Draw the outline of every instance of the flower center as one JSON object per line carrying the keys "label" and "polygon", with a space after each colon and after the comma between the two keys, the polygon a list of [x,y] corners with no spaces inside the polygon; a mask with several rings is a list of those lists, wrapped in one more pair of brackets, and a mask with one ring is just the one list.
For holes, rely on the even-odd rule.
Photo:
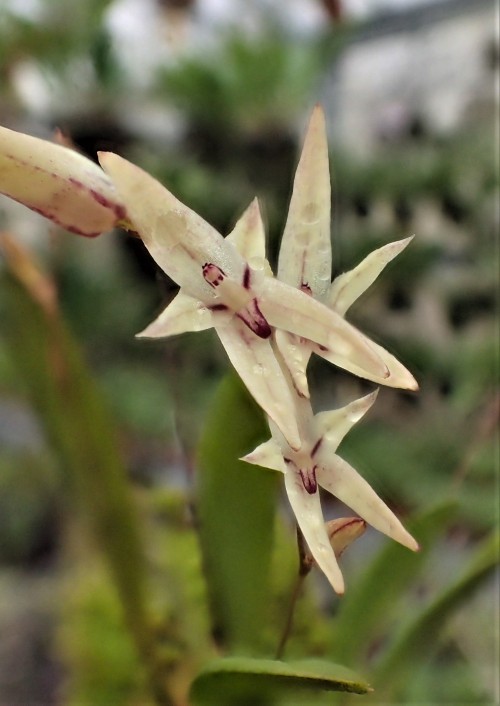
{"label": "flower center", "polygon": [[[254,333],[261,338],[265,339],[271,336],[272,329],[260,310],[257,299],[250,288],[251,271],[248,265],[245,269],[242,284],[236,282],[227,276],[221,268],[212,263],[204,263],[202,270],[203,276],[206,282],[217,291],[224,305],[233,310],[236,316]],[[212,310],[221,310],[221,304],[212,305]]]}

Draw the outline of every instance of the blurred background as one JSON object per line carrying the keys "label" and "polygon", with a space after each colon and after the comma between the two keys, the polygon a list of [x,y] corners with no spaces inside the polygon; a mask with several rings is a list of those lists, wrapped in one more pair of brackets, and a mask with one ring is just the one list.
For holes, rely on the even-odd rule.
{"label": "blurred background", "polygon": [[[476,548],[498,522],[498,176],[498,7],[490,0],[290,0],[286,4],[259,0],[4,0],[0,4],[0,124],[52,140],[56,129],[92,159],[99,149],[117,151],[152,172],[181,199],[226,235],[255,194],[260,198],[266,222],[271,263],[275,262],[300,144],[312,105],[321,101],[327,115],[334,185],[333,224],[334,275],[351,268],[376,246],[415,234],[415,240],[353,309],[350,320],[400,358],[422,385],[418,394],[383,389],[368,416],[345,441],[340,450],[405,520],[442,503],[455,504],[432,540],[432,548],[403,597],[411,609],[445,590],[473,558]],[[133,679],[134,650],[120,638],[120,613],[91,545],[82,548],[58,455],[32,402],[33,385],[27,372],[39,355],[36,332],[19,343],[19,327],[31,325],[29,315],[18,311],[6,268],[0,264],[0,468],[0,704],[140,704],[140,687]],[[158,270],[138,239],[119,231],[90,241],[63,233],[23,207],[0,196],[0,227],[36,251],[57,289],[61,310],[117,427],[118,443],[143,512],[192,532],[185,514],[196,478],[196,449],[218,383],[228,367],[224,353],[211,331],[153,343],[133,339],[176,293],[176,285]],[[498,695],[498,581],[490,577],[452,611],[435,636],[431,658],[425,649],[414,657],[416,666],[386,703],[494,703]],[[315,358],[310,369],[314,406],[319,410],[341,405],[372,388]],[[354,586],[385,541],[370,530],[344,558],[348,586]],[[290,653],[326,654],[324,634],[311,635],[305,613]],[[321,577],[312,578],[311,603],[333,617],[339,607]],[[363,656],[355,652],[349,665],[366,671],[384,639],[375,633]],[[283,521],[293,558],[293,527],[283,502]],[[325,497],[325,514],[331,518],[346,511]],[[183,640],[195,641],[199,625]],[[19,366],[20,346],[27,363]],[[179,577],[177,591],[187,590]]]}

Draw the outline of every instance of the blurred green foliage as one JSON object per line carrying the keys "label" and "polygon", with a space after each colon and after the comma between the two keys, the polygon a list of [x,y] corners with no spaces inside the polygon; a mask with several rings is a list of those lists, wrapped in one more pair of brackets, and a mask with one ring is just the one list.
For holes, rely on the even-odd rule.
{"label": "blurred green foliage", "polygon": [[[230,681],[236,690],[231,706],[248,704],[249,687],[231,680],[231,669],[259,673],[258,661],[231,662],[234,651],[254,654],[272,664],[256,692],[257,677],[249,682],[254,704],[295,704],[296,694],[272,688],[274,657],[297,569],[294,533],[286,510],[275,502],[279,478],[236,461],[263,434],[263,421],[232,380],[215,392],[226,363],[210,332],[151,344],[133,339],[175,292],[124,234],[86,243],[55,232],[45,252],[46,265],[59,290],[61,322],[51,329],[2,269],[0,284],[0,414],[11,421],[11,404],[22,410],[21,418],[0,428],[5,446],[0,462],[0,607],[3,601],[3,574],[30,586],[29,572],[48,572],[62,588],[50,615],[64,703],[149,703],[148,656],[139,658],[125,626],[123,595],[147,604],[144,629],[154,647],[154,677],[168,682],[171,702],[182,704],[193,680],[204,666],[223,680],[208,689],[219,705]],[[353,310],[351,320],[401,358],[422,383],[419,395],[383,390],[373,410],[345,441],[341,452],[408,521],[423,548],[417,557],[368,535],[344,557],[348,588],[342,602],[332,596],[319,576],[310,576],[298,604],[286,656],[299,661],[313,656],[357,669],[377,691],[362,698],[376,703],[493,701],[496,633],[491,618],[497,588],[490,577],[499,556],[491,528],[498,523],[497,490],[498,354],[496,216],[498,173],[493,157],[495,141],[489,118],[444,139],[431,134],[403,139],[362,163],[337,144],[332,153],[335,199],[334,272],[346,271],[377,245],[415,233],[415,241]],[[159,70],[146,95],[138,97],[182,121],[182,131],[170,142],[131,130],[123,104],[129,86],[103,21],[110,2],[51,2],[36,19],[0,8],[1,111],[12,125],[28,118],[12,83],[18,64],[33,60],[54,90],[87,96],[85,124],[58,106],[45,128],[64,122],[77,143],[93,152],[104,138],[160,177],[182,199],[225,233],[256,192],[262,199],[268,223],[270,253],[274,256],[287,205],[297,148],[296,127],[349,33],[298,44],[273,34],[258,40],[227,36],[214,56],[182,59]],[[343,404],[364,390],[364,384],[313,359],[310,379],[318,409]],[[57,343],[67,352],[73,382],[64,394],[47,371],[52,363],[47,351]],[[95,524],[94,541],[87,540],[76,507]],[[114,583],[96,555],[98,545],[114,566]],[[68,480],[76,470],[84,485],[71,496]],[[45,224],[33,225],[33,240],[47,243]],[[355,697],[328,694],[326,703],[348,703]],[[74,80],[82,61],[90,68],[83,84]],[[96,466],[116,469],[110,486]],[[343,511],[326,500],[327,515]],[[238,625],[238,604],[247,618]],[[213,661],[219,652],[230,660]]]}

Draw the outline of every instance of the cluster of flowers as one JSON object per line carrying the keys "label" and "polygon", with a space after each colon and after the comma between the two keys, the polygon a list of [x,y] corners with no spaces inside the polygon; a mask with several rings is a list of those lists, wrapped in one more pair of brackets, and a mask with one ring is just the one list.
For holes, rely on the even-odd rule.
{"label": "cluster of flowers", "polygon": [[330,176],[324,114],[318,105],[312,114],[296,174],[275,277],[266,258],[264,228],[257,200],[252,202],[229,235],[225,238],[147,173],[114,153],[99,153],[101,168],[69,148],[0,128],[0,191],[71,231],[92,237],[119,225],[137,232],[155,261],[180,287],[179,293],[157,319],[138,335],[153,338],[214,328],[238,374],[269,419],[271,438],[244,457],[245,461],[282,472],[289,501],[312,556],[338,594],[344,592],[344,583],[322,514],[319,487],[328,490],[378,530],[415,551],[419,545],[367,482],[335,451],[345,435],[375,402],[376,391],[339,409],[313,414],[305,370],[312,352],[358,376],[379,384],[415,390],[418,386],[410,372],[389,353],[350,325],[343,317],[351,304],[366,290],[388,263],[409,244],[410,238],[385,245],[367,256],[357,267],[331,281]]}

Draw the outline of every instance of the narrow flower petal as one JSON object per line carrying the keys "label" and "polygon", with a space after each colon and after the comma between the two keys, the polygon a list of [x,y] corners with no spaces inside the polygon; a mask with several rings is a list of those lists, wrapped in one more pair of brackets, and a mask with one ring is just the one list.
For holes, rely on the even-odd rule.
{"label": "narrow flower petal", "polygon": [[137,338],[161,338],[188,332],[192,332],[205,330],[213,326],[212,315],[210,311],[202,302],[180,291],[158,317],[141,332],[136,335]]}
{"label": "narrow flower petal", "polygon": [[217,312],[213,312],[215,328],[230,360],[239,375],[256,401],[270,418],[275,422],[292,448],[297,450],[301,445],[301,440],[294,413],[294,404],[291,392],[271,346],[269,339],[263,339],[254,334],[245,324],[235,317],[230,324],[220,324]]}
{"label": "narrow flower petal", "polygon": [[301,480],[295,472],[287,471],[285,475],[285,486],[289,501],[303,535],[311,553],[318,566],[326,576],[334,589],[339,594],[344,594],[344,580],[336,559],[323,519],[319,493],[317,492],[310,494],[305,491]]}
{"label": "narrow flower petal", "polygon": [[378,394],[378,390],[375,391],[363,397],[358,399],[339,409],[318,413],[314,417],[315,430],[317,434],[318,438],[323,438],[322,450],[324,446],[328,446],[328,453],[334,453],[345,436],[351,429],[366,413],[374,403]]}
{"label": "narrow flower petal", "polygon": [[330,226],[331,192],[328,151],[324,113],[320,106],[316,106],[312,113],[300,159],[295,176],[293,190],[280,250],[278,268],[278,279],[296,288],[308,287],[314,297],[321,298],[329,287],[331,275],[331,242]]}
{"label": "narrow flower petal", "polygon": [[279,281],[268,277],[264,280],[259,289],[259,304],[263,314],[270,325],[290,332],[324,346],[338,353],[340,358],[352,361],[371,374],[384,376],[390,374],[385,365],[376,352],[374,352],[366,338],[340,316],[306,294]]}
{"label": "narrow flower petal", "polygon": [[89,237],[93,237],[110,230],[117,225],[127,221],[125,209],[110,180],[96,164],[72,149],[38,138],[0,127],[0,192],[25,205],[69,231]]}
{"label": "narrow flower petal", "polygon": [[318,468],[316,477],[319,484],[328,491],[333,494],[375,528],[413,551],[418,551],[418,544],[406,530],[396,516],[352,466],[340,457],[331,453],[326,442],[321,448],[319,461],[321,465]]}
{"label": "narrow flower petal", "polygon": [[227,276],[242,280],[245,262],[230,242],[225,241],[221,235],[201,217],[182,203],[154,178],[135,165],[112,153],[99,153],[99,158],[104,170],[109,174],[121,197],[127,203],[128,215],[150,253],[161,268],[184,289],[184,293],[205,302],[216,299],[216,291],[203,276],[203,267],[209,263]]}
{"label": "narrow flower petal", "polygon": [[385,377],[373,374],[364,370],[350,360],[339,359],[339,356],[332,351],[323,347],[311,344],[312,351],[329,362],[342,367],[357,376],[389,387],[400,388],[415,391],[419,388],[418,383],[408,369],[386,350],[371,339],[367,339],[370,343],[370,347],[376,352],[384,363],[389,372],[389,376]]}
{"label": "narrow flower petal", "polygon": [[358,265],[353,269],[336,277],[329,288],[326,303],[341,315],[345,314],[354,301],[366,291],[377,278],[387,264],[406,248],[413,238],[413,236],[408,238],[390,243],[372,252]]}
{"label": "narrow flower petal", "polygon": [[[277,329],[275,332],[275,340],[284,362],[289,372],[294,386],[299,396],[306,398],[310,398],[306,373],[307,365],[312,351],[312,347],[305,344],[294,334]],[[318,350],[321,347],[317,346]]]}
{"label": "narrow flower petal", "polygon": [[240,459],[245,462],[285,473],[286,471],[286,467],[280,445],[272,438],[261,444],[253,451]]}
{"label": "narrow flower petal", "polygon": [[248,207],[239,219],[231,233],[226,236],[225,240],[233,244],[239,253],[248,261],[253,265],[252,261],[265,261],[267,264],[266,255],[266,247],[265,232],[258,200],[256,197]]}

